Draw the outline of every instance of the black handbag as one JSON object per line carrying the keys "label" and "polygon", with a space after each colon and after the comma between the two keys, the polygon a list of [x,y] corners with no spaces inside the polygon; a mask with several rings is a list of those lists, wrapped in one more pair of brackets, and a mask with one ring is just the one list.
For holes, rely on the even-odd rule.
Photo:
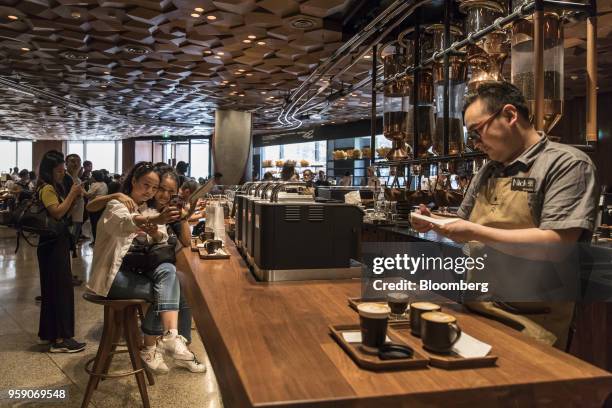
{"label": "black handbag", "polygon": [[176,260],[176,236],[170,235],[167,242],[163,243],[158,243],[152,244],[147,242],[146,236],[137,236],[133,241],[128,251],[124,257],[120,269],[122,270],[141,274],[147,271],[153,270],[162,263],[168,263],[175,264]]}
{"label": "black handbag", "polygon": [[[15,252],[17,254],[20,244],[20,237],[23,237],[30,246],[37,246],[29,240],[26,234],[43,236],[48,239],[52,240],[69,233],[68,228],[68,221],[64,218],[58,220],[51,216],[40,199],[38,191],[31,196],[20,201],[11,214],[10,226],[17,231],[17,240]],[[61,203],[61,197],[57,196]]]}
{"label": "black handbag", "polygon": [[[58,220],[50,215],[39,197],[39,190],[36,193],[22,198],[12,212],[12,226],[20,232],[24,232],[39,235],[46,236],[52,238],[67,233],[68,222],[63,218]],[[58,196],[58,200],[62,202],[62,198]]]}

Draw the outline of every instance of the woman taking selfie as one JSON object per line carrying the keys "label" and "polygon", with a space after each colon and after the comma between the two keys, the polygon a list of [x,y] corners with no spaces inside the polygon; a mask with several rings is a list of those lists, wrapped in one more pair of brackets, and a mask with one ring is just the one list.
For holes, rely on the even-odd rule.
{"label": "woman taking selfie", "polygon": [[[37,252],[40,274],[41,296],[42,300],[38,335],[42,343],[51,343],[49,351],[55,353],[72,353],[82,351],[85,347],[85,343],[78,342],[73,339],[75,322],[74,309],[74,294],[70,259],[71,237],[66,226],[66,232],[56,237],[40,236]],[[73,184],[69,192],[65,194],[62,184],[65,174],[65,163],[63,154],[53,150],[46,153],[42,158],[39,169],[39,182],[37,195],[47,211],[47,215],[57,220],[65,219],[76,198],[82,195],[83,191],[79,184]]]}
{"label": "woman taking selfie", "polygon": [[[155,195],[154,199],[149,202],[149,206],[156,209],[159,212],[163,212],[166,207],[176,208],[178,203],[179,211],[181,210],[182,204],[177,195],[178,191],[178,175],[173,168],[167,165],[156,166],[160,179],[160,185]],[[181,293],[179,305],[178,330],[179,336],[184,337],[187,344],[191,344],[191,332],[192,314],[181,287]],[[186,219],[182,218],[167,225],[169,234],[176,236],[176,249],[177,253],[182,247],[190,247],[191,243],[191,234],[188,223]],[[193,361],[179,363],[179,365],[188,369],[192,372],[204,372],[207,368],[195,358]],[[160,324],[154,331],[159,335],[163,334],[163,328]]]}
{"label": "woman taking selfie", "polygon": [[[87,286],[91,290],[99,295],[114,299],[136,298],[150,300],[153,304],[148,310],[141,326],[144,336],[145,347],[141,352],[141,357],[149,369],[158,373],[168,372],[168,368],[162,357],[161,353],[173,358],[178,365],[187,364],[195,359],[194,355],[188,350],[183,337],[177,334],[180,289],[174,265],[168,262],[163,262],[150,270],[136,272],[124,262],[129,259],[129,252],[135,238],[151,245],[165,243],[169,237],[165,225],[179,219],[179,213],[175,208],[167,207],[160,213],[146,207],[146,202],[153,198],[159,187],[160,179],[153,165],[147,162],[139,162],[128,174],[121,191],[132,200],[137,208],[133,212],[122,202],[114,199],[109,201],[97,225],[97,242],[94,248],[91,276]],[[160,324],[165,334],[158,341],[155,329]]]}

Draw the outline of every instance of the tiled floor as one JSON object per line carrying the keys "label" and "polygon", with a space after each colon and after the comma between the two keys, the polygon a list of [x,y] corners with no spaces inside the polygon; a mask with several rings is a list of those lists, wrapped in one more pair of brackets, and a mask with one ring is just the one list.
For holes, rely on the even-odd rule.
{"label": "tiled floor", "polygon": [[[0,226],[0,406],[80,407],[88,377],[84,370],[84,363],[95,355],[100,337],[103,318],[102,307],[82,300],[83,287],[75,288],[76,328],[76,340],[88,342],[85,352],[73,354],[51,354],[46,352],[46,348],[37,344],[39,308],[34,299],[40,292],[36,250],[23,242],[18,253],[14,254],[15,240],[13,231]],[[208,369],[206,374],[195,374],[169,364],[171,370],[169,374],[156,377],[156,384],[148,389],[151,407],[199,407],[214,408],[222,406],[216,381],[199,335],[193,330],[191,348],[201,361],[206,363]],[[142,406],[135,378],[130,376],[117,380],[102,381],[94,393],[91,406],[104,408],[117,407],[128,408]],[[57,404],[6,400],[8,390],[16,388],[68,389],[69,401]],[[81,257],[73,261],[73,273],[86,279],[93,251],[86,243],[81,250]],[[132,369],[127,354],[118,354],[113,361],[113,368],[121,370]]]}

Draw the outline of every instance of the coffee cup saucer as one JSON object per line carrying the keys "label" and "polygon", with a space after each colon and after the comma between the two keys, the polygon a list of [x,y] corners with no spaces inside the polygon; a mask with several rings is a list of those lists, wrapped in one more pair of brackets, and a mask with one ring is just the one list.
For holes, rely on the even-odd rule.
{"label": "coffee cup saucer", "polygon": [[438,349],[432,348],[423,344],[423,348],[428,351],[436,354],[447,355],[451,354],[453,353],[452,348],[447,350]]}
{"label": "coffee cup saucer", "polygon": [[366,354],[373,355],[378,355],[379,349],[380,348],[366,346],[362,344],[359,345],[359,346],[361,350],[362,351]]}

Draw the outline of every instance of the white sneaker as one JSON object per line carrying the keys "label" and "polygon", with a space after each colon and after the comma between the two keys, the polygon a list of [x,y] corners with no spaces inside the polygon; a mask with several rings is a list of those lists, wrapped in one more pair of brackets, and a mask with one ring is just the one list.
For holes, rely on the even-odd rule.
{"label": "white sneaker", "polygon": [[174,358],[175,360],[192,361],[196,358],[194,355],[188,348],[186,344],[186,340],[183,336],[179,335],[165,334],[162,338],[157,341],[157,349],[158,349],[166,354],[164,355]]}
{"label": "white sneaker", "polygon": [[175,362],[176,366],[187,368],[190,372],[195,373],[205,373],[206,371],[206,365],[198,361],[196,357],[194,356],[193,360],[190,361],[186,360],[180,360],[176,359]]}
{"label": "white sneaker", "polygon": [[152,350],[142,349],[140,353],[142,359],[149,370],[157,374],[164,374],[168,373],[169,369],[163,359],[162,355],[156,346],[156,348]]}

